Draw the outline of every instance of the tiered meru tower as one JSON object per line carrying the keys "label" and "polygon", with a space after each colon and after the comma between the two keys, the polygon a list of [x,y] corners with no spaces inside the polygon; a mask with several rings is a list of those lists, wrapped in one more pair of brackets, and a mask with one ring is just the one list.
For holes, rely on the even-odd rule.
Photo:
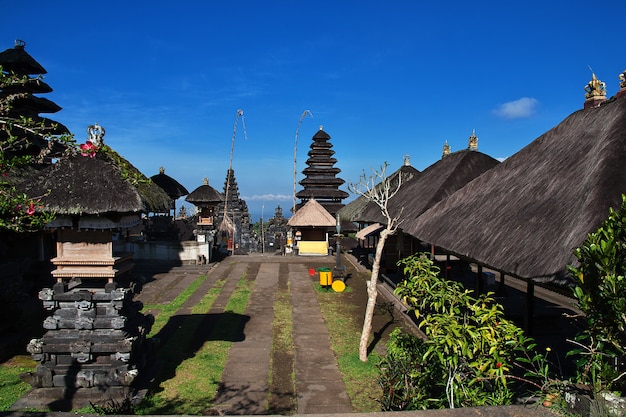
{"label": "tiered meru tower", "polygon": [[342,171],[334,165],[338,161],[332,156],[336,153],[332,149],[332,145],[329,141],[331,137],[320,127],[319,131],[313,136],[313,142],[308,153],[309,157],[306,162],[307,166],[302,172],[306,177],[298,183],[304,187],[304,189],[296,193],[296,197],[300,199],[300,203],[296,206],[296,210],[302,207],[309,199],[314,199],[319,203],[333,216],[345,205],[341,201],[350,195],[339,188],[346,181],[336,176]]}

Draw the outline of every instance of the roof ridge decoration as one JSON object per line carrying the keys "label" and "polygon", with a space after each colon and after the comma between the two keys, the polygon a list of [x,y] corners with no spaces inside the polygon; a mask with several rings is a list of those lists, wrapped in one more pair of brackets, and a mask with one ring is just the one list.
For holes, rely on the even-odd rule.
{"label": "roof ridge decoration", "polygon": [[606,84],[600,80],[596,76],[592,71],[592,78],[584,88],[585,94],[586,99],[583,108],[585,109],[598,107],[606,102]]}
{"label": "roof ridge decoration", "polygon": [[623,72],[619,74],[618,78],[620,81],[619,83],[620,89],[626,89],[626,70],[623,71]]}
{"label": "roof ridge decoration", "polygon": [[473,129],[472,133],[469,138],[468,141],[468,150],[473,151],[477,151],[478,149],[478,139],[475,133],[475,129]]}
{"label": "roof ridge decoration", "polygon": [[592,72],[592,78],[584,88],[585,92],[586,92],[585,97],[588,99],[599,97],[606,97],[606,83],[603,82],[596,77],[595,73]]}
{"label": "roof ridge decoration", "polygon": [[446,140],[443,147],[442,159],[447,156],[450,155],[451,151],[450,145],[449,145],[447,140]]}

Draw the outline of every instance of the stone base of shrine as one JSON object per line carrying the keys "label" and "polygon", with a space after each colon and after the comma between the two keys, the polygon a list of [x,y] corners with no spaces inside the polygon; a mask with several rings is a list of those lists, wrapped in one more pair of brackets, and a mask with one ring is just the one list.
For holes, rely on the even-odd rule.
{"label": "stone base of shrine", "polygon": [[105,406],[115,404],[121,404],[129,398],[133,405],[139,404],[145,394],[146,390],[133,391],[127,387],[109,387],[105,390],[98,388],[79,388],[75,389],[67,388],[55,387],[53,388],[37,388],[33,389],[23,396],[12,406],[12,410],[31,410],[68,411],[89,406],[93,404],[101,406]]}

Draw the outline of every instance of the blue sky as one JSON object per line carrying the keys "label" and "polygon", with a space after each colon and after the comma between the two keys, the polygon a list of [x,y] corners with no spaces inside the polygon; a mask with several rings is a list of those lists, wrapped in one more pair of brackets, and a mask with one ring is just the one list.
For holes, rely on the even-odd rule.
{"label": "blue sky", "polygon": [[507,158],[584,105],[584,88],[593,73],[607,84],[608,97],[618,92],[618,75],[625,70],[624,43],[626,28],[620,23],[625,5],[619,0],[494,2],[490,1],[295,1],[112,1],[102,2],[37,0],[6,5],[0,27],[0,50],[13,47],[15,38],[26,41],[26,51],[46,68],[45,80],[55,91],[45,96],[64,108],[50,117],[66,125],[81,143],[87,137],[86,126],[97,122],[107,130],[105,141],[148,176],[158,174],[160,166],[192,192],[208,176],[211,185],[221,191],[228,167],[233,129],[238,109],[243,109],[246,133],[239,119],[235,141],[233,166],[241,195],[247,202],[254,220],[270,217],[279,203],[288,216],[293,194],[293,148],[300,115],[307,109],[313,114],[302,119],[297,146],[297,178],[300,182],[312,137],[321,125],[330,136],[343,180],[356,183],[361,173],[388,161],[391,170],[398,169],[407,153],[413,166],[421,171],[439,159],[446,140],[454,151],[464,149],[473,130],[479,138],[479,150],[495,158]]}

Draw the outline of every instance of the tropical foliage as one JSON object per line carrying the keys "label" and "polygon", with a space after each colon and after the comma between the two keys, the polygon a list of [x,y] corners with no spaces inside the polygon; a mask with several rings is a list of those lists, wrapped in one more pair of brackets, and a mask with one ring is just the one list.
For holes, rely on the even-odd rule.
{"label": "tropical foliage", "polygon": [[578,382],[591,385],[596,391],[607,389],[626,392],[626,371],[624,363],[626,358],[626,201],[626,196],[622,196],[622,205],[618,210],[610,209],[609,215],[596,232],[590,233],[584,243],[574,251],[580,265],[569,269],[578,282],[573,292],[579,308],[586,318],[587,328],[580,334],[575,343],[579,347],[571,352],[578,357]]}
{"label": "tropical foliage", "polygon": [[21,192],[16,186],[23,178],[28,169],[32,169],[43,162],[46,157],[51,155],[54,149],[61,149],[73,142],[71,135],[54,135],[57,125],[52,123],[23,116],[16,117],[12,110],[15,102],[25,97],[28,93],[23,93],[19,87],[27,84],[30,79],[26,76],[19,76],[2,70],[0,65],[0,91],[9,93],[0,95],[0,229],[9,230],[18,232],[38,229],[51,219],[51,215],[37,211],[40,195],[32,198]]}
{"label": "tropical foliage", "polygon": [[550,375],[547,354],[536,354],[533,340],[525,336],[523,330],[505,318],[502,306],[495,301],[491,293],[475,296],[460,283],[440,278],[439,269],[426,253],[402,259],[399,264],[404,266],[405,280],[396,287],[396,293],[414,313],[426,337],[422,339],[397,332],[392,335],[387,356],[381,363],[381,376],[379,381],[384,393],[381,403],[385,410],[417,409],[495,405],[509,404],[515,393],[511,382],[528,384],[534,390],[548,392],[553,389],[556,382]]}

